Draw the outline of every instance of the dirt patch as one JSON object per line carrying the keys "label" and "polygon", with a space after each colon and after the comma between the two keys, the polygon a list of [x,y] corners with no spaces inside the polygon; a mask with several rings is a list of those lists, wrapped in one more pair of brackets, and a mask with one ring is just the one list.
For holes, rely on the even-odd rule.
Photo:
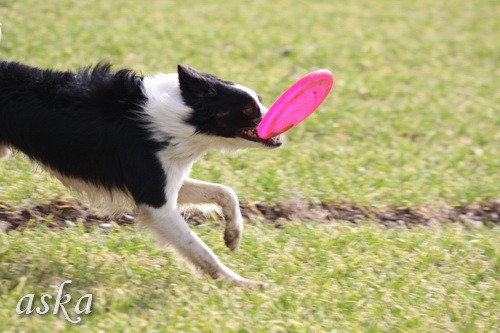
{"label": "dirt patch", "polygon": [[393,207],[383,210],[379,210],[372,207],[354,205],[349,203],[326,202],[316,205],[301,201],[292,200],[279,203],[273,206],[265,205],[259,203],[251,205],[241,205],[243,216],[248,218],[257,216],[261,216],[263,220],[275,223],[293,219],[326,223],[340,222],[355,223],[359,221],[368,220],[388,226],[404,226],[409,227],[417,225],[427,225],[435,223],[463,223],[473,227],[479,227],[485,224],[500,224],[500,200],[494,200],[466,206],[446,207],[429,206],[407,207]]}
{"label": "dirt patch", "polygon": [[0,223],[2,223],[4,229],[15,229],[19,227],[27,227],[33,224],[40,223],[44,223],[50,227],[58,228],[68,226],[73,226],[82,223],[87,229],[95,225],[106,227],[110,226],[114,223],[121,224],[134,224],[134,217],[130,215],[124,215],[113,217],[100,215],[91,209],[87,205],[74,201],[65,201],[59,200],[53,201],[45,202],[32,206],[16,208],[0,203]]}
{"label": "dirt patch", "polygon": [[[271,223],[278,227],[291,220],[312,221],[322,223],[355,223],[359,221],[367,220],[382,224],[390,227],[401,226],[411,227],[417,225],[428,225],[434,223],[462,223],[472,227],[480,227],[486,224],[496,225],[500,223],[500,199],[466,206],[447,207],[422,206],[411,208],[407,207],[401,208],[395,207],[382,210],[378,210],[372,207],[358,206],[348,203],[326,202],[316,205],[304,201],[292,200],[284,201],[274,205],[268,205],[261,203],[241,204],[242,215],[246,219],[258,219],[266,223]],[[38,204],[33,206],[16,208],[0,203],[0,231],[32,226],[40,222],[54,228],[83,224],[87,229],[93,226],[108,228],[115,223],[119,225],[133,224],[135,219],[133,215],[106,216],[100,215],[86,205],[75,201],[69,201],[58,200]],[[205,223],[206,219],[201,213],[190,212],[189,221],[195,224]]]}

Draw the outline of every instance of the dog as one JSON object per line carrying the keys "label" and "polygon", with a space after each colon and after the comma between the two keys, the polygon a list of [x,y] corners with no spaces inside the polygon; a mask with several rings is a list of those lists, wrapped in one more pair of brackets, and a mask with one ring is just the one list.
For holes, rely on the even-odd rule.
{"label": "dog", "polygon": [[281,135],[266,140],[258,137],[256,128],[267,111],[259,96],[249,88],[178,64],[177,73],[142,76],[128,69],[112,71],[110,63],[102,63],[76,72],[56,71],[37,68],[14,62],[0,61],[0,157],[6,157],[12,149],[22,152],[73,190],[86,192],[94,202],[105,202],[109,207],[132,208],[138,213],[139,224],[151,231],[161,243],[169,246],[199,270],[215,279],[226,279],[239,286],[251,285],[259,282],[243,278],[224,265],[213,252],[188,226],[181,213],[181,207],[188,205],[214,204],[220,207],[225,221],[224,242],[229,249],[235,250],[242,240],[243,222],[236,193],[229,187],[189,178],[193,163],[210,149],[229,151],[254,147],[279,148],[283,142]]}

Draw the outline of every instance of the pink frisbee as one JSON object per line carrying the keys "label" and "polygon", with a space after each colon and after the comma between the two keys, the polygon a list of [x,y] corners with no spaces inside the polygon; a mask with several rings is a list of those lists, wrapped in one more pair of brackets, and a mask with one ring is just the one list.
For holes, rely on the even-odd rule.
{"label": "pink frisbee", "polygon": [[321,69],[310,73],[300,79],[290,87],[276,100],[260,123],[257,129],[258,136],[264,139],[268,139],[283,133],[296,126],[314,112],[325,99],[331,90],[334,82],[334,78],[331,72],[325,69]]}

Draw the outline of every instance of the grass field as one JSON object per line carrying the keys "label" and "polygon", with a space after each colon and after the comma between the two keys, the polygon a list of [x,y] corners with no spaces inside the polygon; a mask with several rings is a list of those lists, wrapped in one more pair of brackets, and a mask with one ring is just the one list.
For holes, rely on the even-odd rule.
{"label": "grass field", "polygon": [[[103,60],[147,74],[174,71],[178,62],[255,88],[268,105],[297,78],[317,68],[329,68],[336,76],[333,94],[307,122],[290,132],[285,147],[276,151],[254,150],[232,155],[211,152],[194,167],[193,177],[234,187],[243,202],[275,202],[295,198],[312,202],[339,201],[382,208],[427,205],[446,206],[481,202],[500,197],[500,52],[500,7],[497,1],[332,1],[256,0],[251,2],[221,1],[78,1],[0,0],[0,18],[3,34],[0,44],[0,58],[56,69],[73,69]],[[244,276],[271,282],[267,290],[241,290],[193,276],[188,268],[177,264],[172,255],[158,250],[144,234],[130,227],[85,233],[77,227],[55,232],[41,226],[11,232],[0,237],[0,331],[154,331],[275,332],[304,331],[428,331],[491,332],[499,330],[499,227],[473,230],[457,225],[410,229],[387,229],[369,223],[324,225],[294,221],[279,229],[250,220],[240,252],[228,253],[221,240],[222,227],[207,224],[195,229],[227,265]],[[45,200],[72,196],[60,184],[31,165],[24,157],[18,155],[0,164],[0,202],[19,207]],[[16,301],[24,294],[54,292],[58,283],[72,278],[71,291],[76,294],[95,293],[95,310],[78,325],[70,325],[62,318],[49,315],[23,318],[15,314]]]}
{"label": "grass field", "polygon": [[[297,223],[280,230],[268,226],[251,224],[248,228],[243,246],[237,253],[228,253],[220,240],[222,228],[200,228],[196,230],[229,266],[245,276],[270,282],[265,291],[245,290],[199,279],[186,269],[180,269],[172,256],[157,249],[150,241],[130,228],[87,234],[77,227],[54,233],[43,228],[12,233],[2,237],[0,276],[2,280],[0,318],[6,329],[40,332],[51,332],[56,328],[78,331],[150,331],[265,332],[382,331],[428,331],[493,332],[498,326],[498,291],[495,277],[498,272],[498,231],[484,230],[469,232],[459,226],[444,228],[424,228],[410,231],[384,229],[371,224],[354,226],[338,225],[330,227]],[[27,293],[43,294],[56,292],[58,284],[67,279],[74,281],[69,289],[76,299],[89,292],[95,296],[94,311],[76,326],[52,315],[18,318],[14,311],[18,300]]]}

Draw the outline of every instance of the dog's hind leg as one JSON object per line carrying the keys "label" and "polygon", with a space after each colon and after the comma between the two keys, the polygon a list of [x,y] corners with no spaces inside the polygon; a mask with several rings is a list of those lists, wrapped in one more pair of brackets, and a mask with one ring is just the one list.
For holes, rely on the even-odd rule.
{"label": "dog's hind leg", "polygon": [[1,160],[9,156],[11,152],[11,151],[7,146],[0,144],[0,160]]}
{"label": "dog's hind leg", "polygon": [[240,286],[254,285],[259,283],[241,277],[223,264],[212,251],[194,232],[190,230],[187,223],[175,208],[166,205],[159,208],[154,208],[147,206],[139,206],[141,224],[148,229],[157,237],[160,242],[173,247],[175,251],[185,258],[197,268],[215,279],[223,279],[228,280]]}
{"label": "dog's hind leg", "polygon": [[226,223],[224,235],[224,239],[226,246],[232,250],[236,249],[239,245],[241,241],[243,230],[243,219],[241,215],[237,194],[232,189],[226,186],[201,181],[187,178],[184,182],[179,192],[178,201],[179,205],[186,204],[215,204],[221,207]]}

